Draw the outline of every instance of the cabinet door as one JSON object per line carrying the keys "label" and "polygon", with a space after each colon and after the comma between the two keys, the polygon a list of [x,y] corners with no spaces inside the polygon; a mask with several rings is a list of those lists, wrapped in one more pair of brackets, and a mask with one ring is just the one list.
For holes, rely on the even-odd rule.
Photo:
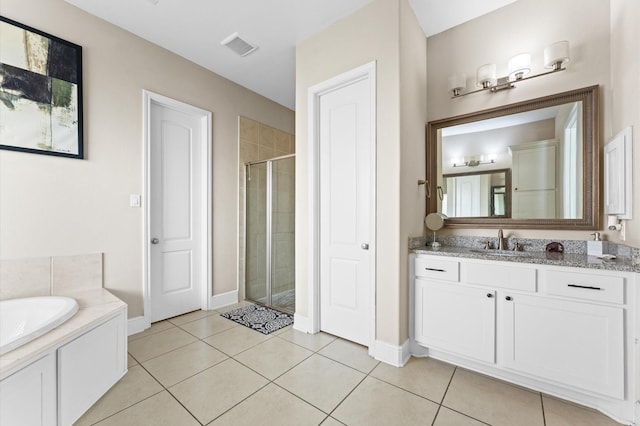
{"label": "cabinet door", "polygon": [[426,347],[443,350],[467,357],[491,363],[495,362],[495,292],[456,284],[416,279],[415,284],[415,340]]}
{"label": "cabinet door", "polygon": [[606,306],[518,294],[509,296],[501,301],[504,307],[504,321],[503,334],[505,367],[522,372],[534,377],[621,399],[624,399],[624,339],[623,308]]}
{"label": "cabinet door", "polygon": [[0,383],[0,425],[19,425],[23,426],[56,425],[56,382],[55,355],[48,355],[4,379]]}
{"label": "cabinet door", "polygon": [[126,335],[125,312],[89,331],[58,350],[58,381],[60,412],[60,423],[64,425],[72,424],[126,373]]}

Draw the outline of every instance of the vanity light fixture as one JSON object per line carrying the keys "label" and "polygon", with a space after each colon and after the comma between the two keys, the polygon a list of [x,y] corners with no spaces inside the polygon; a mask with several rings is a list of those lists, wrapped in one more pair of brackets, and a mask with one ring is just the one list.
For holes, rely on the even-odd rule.
{"label": "vanity light fixture", "polygon": [[496,161],[494,159],[486,160],[488,161],[478,160],[472,160],[461,162],[458,161],[460,160],[454,159],[452,162],[452,167],[476,167],[480,165],[488,164],[492,164]]}
{"label": "vanity light fixture", "polygon": [[452,74],[448,79],[448,83],[449,89],[455,97],[461,95],[461,91],[466,88],[466,77],[465,73]]}
{"label": "vanity light fixture", "polygon": [[484,91],[488,91],[494,93],[503,90],[515,88],[514,83],[566,70],[565,66],[569,61],[569,41],[560,41],[550,45],[544,49],[544,67],[551,70],[531,75],[531,55],[527,53],[521,53],[511,58],[508,62],[508,75],[503,77],[496,77],[496,64],[486,64],[479,67],[476,72],[476,84],[478,89],[470,91],[465,91],[466,87],[466,75],[463,73],[452,74],[449,78],[449,90],[453,98],[467,95]]}

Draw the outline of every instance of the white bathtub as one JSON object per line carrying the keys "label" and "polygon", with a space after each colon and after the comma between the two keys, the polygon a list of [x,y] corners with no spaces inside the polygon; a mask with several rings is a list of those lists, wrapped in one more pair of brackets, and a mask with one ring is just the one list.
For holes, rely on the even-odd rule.
{"label": "white bathtub", "polygon": [[73,317],[79,308],[77,301],[69,297],[47,296],[4,300],[0,301],[0,355],[17,348],[39,337]]}

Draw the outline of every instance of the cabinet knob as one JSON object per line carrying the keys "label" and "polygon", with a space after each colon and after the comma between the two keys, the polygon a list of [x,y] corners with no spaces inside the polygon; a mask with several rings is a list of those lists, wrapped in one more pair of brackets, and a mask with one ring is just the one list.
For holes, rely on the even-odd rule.
{"label": "cabinet knob", "polygon": [[505,300],[509,301],[513,300],[511,296],[507,296],[506,295]]}
{"label": "cabinet knob", "polygon": [[491,293],[487,293],[486,296],[488,298],[492,298],[495,296]]}

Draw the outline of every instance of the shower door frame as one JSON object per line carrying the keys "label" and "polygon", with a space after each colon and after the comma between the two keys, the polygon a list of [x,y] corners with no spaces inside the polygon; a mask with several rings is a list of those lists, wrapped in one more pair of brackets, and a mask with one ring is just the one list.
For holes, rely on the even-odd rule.
{"label": "shower door frame", "polygon": [[[272,174],[273,168],[273,162],[290,158],[295,158],[295,153],[262,160],[258,160],[245,163],[245,203],[244,207],[245,211],[245,257],[245,298],[254,302],[260,304],[279,310],[289,311],[281,307],[273,306],[272,301],[272,260],[273,196],[273,186],[272,188],[273,178]],[[265,253],[266,265],[265,278],[266,292],[266,304],[250,298],[247,289],[247,268],[248,258],[247,254],[248,246],[247,223],[249,203],[248,198],[249,194],[247,181],[250,180],[250,166],[266,163],[267,167],[266,174],[266,222],[265,241],[266,249]]]}

